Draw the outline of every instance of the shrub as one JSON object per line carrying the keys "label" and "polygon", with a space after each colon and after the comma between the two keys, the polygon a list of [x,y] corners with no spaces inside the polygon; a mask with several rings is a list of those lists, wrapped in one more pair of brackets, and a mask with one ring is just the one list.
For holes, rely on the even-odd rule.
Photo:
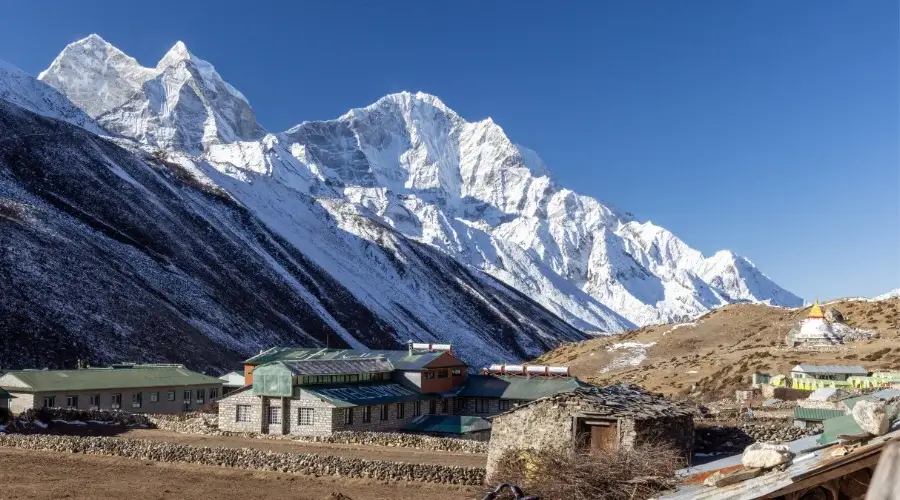
{"label": "shrub", "polygon": [[509,450],[500,457],[492,481],[496,483],[506,482],[517,484],[529,495],[538,495],[541,499],[593,500],[646,499],[674,486],[676,471],[685,464],[680,453],[670,446],[649,443],[627,450],[593,450],[589,452],[579,452],[564,450],[544,450],[537,452],[530,450]]}

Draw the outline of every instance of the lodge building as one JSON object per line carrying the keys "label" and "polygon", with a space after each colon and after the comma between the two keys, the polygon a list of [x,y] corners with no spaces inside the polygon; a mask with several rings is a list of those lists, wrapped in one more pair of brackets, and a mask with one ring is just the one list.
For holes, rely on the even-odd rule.
{"label": "lodge building", "polygon": [[245,386],[219,400],[219,428],[225,431],[274,434],[325,435],[339,431],[420,431],[425,428],[452,428],[457,425],[482,433],[490,424],[478,420],[507,411],[524,402],[584,386],[577,378],[569,376],[566,368],[510,366],[494,366],[480,373],[471,373],[469,367],[453,354],[449,344],[410,344],[407,350],[387,350],[369,351],[346,349],[273,348],[245,361]]}

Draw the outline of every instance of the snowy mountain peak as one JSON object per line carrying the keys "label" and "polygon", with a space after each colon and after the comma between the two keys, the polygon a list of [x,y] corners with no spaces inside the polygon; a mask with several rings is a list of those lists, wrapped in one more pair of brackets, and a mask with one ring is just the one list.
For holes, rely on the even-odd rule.
{"label": "snowy mountain peak", "polygon": [[41,73],[40,79],[57,89],[110,130],[153,146],[176,149],[198,155],[210,145],[260,139],[265,135],[245,97],[222,79],[211,64],[191,54],[183,42],[177,42],[153,68],[146,68],[98,36],[93,35],[66,47],[46,71]]}

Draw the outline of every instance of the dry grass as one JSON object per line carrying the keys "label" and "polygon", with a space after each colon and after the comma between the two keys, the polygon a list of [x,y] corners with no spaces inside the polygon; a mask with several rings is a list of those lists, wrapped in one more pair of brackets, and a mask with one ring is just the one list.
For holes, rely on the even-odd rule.
{"label": "dry grass", "polygon": [[[693,394],[702,400],[713,400],[726,396],[733,396],[734,389],[745,388],[752,372],[785,373],[800,361],[818,364],[861,364],[869,370],[900,370],[900,298],[875,302],[845,300],[824,306],[838,308],[849,326],[877,332],[878,338],[850,343],[840,348],[828,350],[786,349],[784,339],[791,327],[806,316],[808,310],[789,310],[756,304],[734,304],[716,310],[700,318],[692,325],[659,325],[646,327],[619,335],[564,345],[542,356],[532,363],[569,366],[573,374],[590,382],[603,385],[618,381],[636,383],[652,391],[676,397],[686,397],[695,383],[697,390]],[[636,366],[628,365],[603,372],[604,368],[614,361],[620,352],[607,349],[611,344],[628,341],[654,345],[646,348],[647,357]]]}
{"label": "dry grass", "polygon": [[683,457],[673,448],[663,445],[645,444],[630,450],[594,450],[590,452],[509,450],[500,458],[494,477],[494,483],[507,482],[519,485],[527,495],[537,495],[543,500],[637,500],[650,498],[674,485],[674,473],[684,465]]}

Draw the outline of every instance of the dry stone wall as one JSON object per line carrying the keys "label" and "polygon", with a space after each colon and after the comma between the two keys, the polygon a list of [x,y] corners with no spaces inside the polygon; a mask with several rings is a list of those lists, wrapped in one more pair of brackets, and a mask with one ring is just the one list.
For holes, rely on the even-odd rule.
{"label": "dry stone wall", "polygon": [[0,446],[35,450],[115,456],[152,461],[191,463],[195,464],[327,476],[331,475],[391,481],[403,480],[408,481],[467,485],[482,485],[485,472],[483,468],[377,461],[325,455],[278,453],[247,448],[211,448],[172,443],[120,438],[47,435],[0,434]]}
{"label": "dry stone wall", "polygon": [[350,444],[371,445],[378,446],[425,449],[439,451],[470,453],[486,453],[488,442],[464,439],[436,437],[412,434],[373,432],[337,432],[327,436],[293,437],[296,441]]}

